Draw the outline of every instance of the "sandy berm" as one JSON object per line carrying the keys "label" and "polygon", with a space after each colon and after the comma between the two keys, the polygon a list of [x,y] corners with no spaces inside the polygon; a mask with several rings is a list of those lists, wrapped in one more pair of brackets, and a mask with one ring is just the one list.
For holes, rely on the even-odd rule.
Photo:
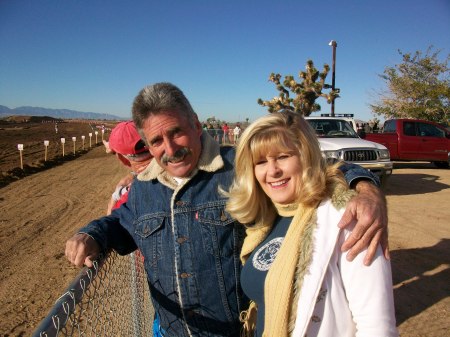
{"label": "sandy berm", "polygon": [[[64,256],[65,241],[81,226],[105,213],[107,202],[115,184],[125,172],[114,156],[105,154],[103,147],[98,147],[76,159],[50,169],[17,180],[0,189],[0,336],[29,336],[47,314],[55,300],[62,294],[79,271],[68,263]],[[401,335],[406,337],[431,336],[450,336],[450,170],[437,169],[426,163],[398,163],[386,190],[389,207],[390,228],[390,240],[397,321]]]}

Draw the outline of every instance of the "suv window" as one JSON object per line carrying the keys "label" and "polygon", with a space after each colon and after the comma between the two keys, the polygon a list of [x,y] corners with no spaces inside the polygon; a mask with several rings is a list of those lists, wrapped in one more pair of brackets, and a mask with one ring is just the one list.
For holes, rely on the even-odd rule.
{"label": "suv window", "polygon": [[413,122],[410,122],[405,121],[403,124],[404,134],[410,136],[416,136],[415,124],[417,123]]}
{"label": "suv window", "polygon": [[335,138],[343,137],[344,138],[358,138],[358,137],[352,126],[346,120],[329,118],[331,119],[307,119],[307,121],[315,131],[318,137]]}
{"label": "suv window", "polygon": [[384,124],[383,129],[383,133],[395,133],[396,131],[396,121],[394,120],[390,120],[392,121],[386,121]]}
{"label": "suv window", "polygon": [[432,137],[436,137],[443,138],[446,136],[445,135],[444,131],[435,126],[431,124],[425,123],[420,123],[420,122],[416,124],[418,124],[418,129],[420,137],[421,136]]}

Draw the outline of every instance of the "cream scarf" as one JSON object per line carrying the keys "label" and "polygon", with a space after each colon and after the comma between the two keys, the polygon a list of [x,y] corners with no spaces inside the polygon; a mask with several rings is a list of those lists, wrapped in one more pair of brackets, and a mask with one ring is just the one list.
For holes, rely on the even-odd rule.
{"label": "cream scarf", "polygon": [[[289,315],[297,312],[298,291],[301,287],[301,283],[310,263],[312,252],[313,233],[316,223],[316,207],[305,209],[292,205],[285,207],[279,205],[275,205],[280,216],[294,216],[276,258],[269,271],[266,277],[264,288],[265,310],[264,337],[273,336],[288,336],[292,331],[294,327],[288,324],[292,321]],[[298,279],[294,288],[295,278]],[[296,270],[298,266],[301,270]]]}
{"label": "cream scarf", "polygon": [[[296,306],[298,294],[295,290],[294,283],[295,276],[301,274],[302,280],[312,254],[312,234],[315,227],[315,222],[316,207],[304,210],[296,204],[284,205],[274,204],[280,216],[293,218],[276,258],[269,270],[264,285],[265,315],[264,332],[263,336],[288,336],[295,326],[289,326],[288,322],[296,322],[289,317],[290,313],[296,313]],[[244,262],[255,248],[262,242],[272,229],[272,225],[256,228],[248,227],[240,259]],[[244,324],[244,336],[253,336],[256,323],[256,306],[253,301],[248,310],[241,314],[241,320]],[[303,266],[302,271],[296,270],[299,263]]]}

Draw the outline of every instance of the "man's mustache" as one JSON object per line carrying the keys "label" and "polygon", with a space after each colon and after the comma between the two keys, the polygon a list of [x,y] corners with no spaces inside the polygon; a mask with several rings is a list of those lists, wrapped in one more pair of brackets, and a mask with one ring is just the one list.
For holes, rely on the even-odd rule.
{"label": "man's mustache", "polygon": [[183,147],[176,151],[174,155],[173,156],[169,156],[165,154],[161,157],[161,162],[165,165],[166,165],[170,162],[175,163],[181,161],[186,155],[191,154],[191,150],[189,148],[185,147]]}

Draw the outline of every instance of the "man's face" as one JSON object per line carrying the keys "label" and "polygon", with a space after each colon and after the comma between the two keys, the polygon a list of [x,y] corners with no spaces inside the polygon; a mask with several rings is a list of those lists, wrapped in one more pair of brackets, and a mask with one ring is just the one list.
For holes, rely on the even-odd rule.
{"label": "man's face", "polygon": [[150,163],[153,158],[151,157],[148,158],[148,159],[141,161],[137,161],[129,160],[131,166],[131,170],[137,174],[141,173]]}
{"label": "man's face", "polygon": [[143,132],[148,143],[150,151],[157,163],[173,177],[187,177],[193,170],[196,166],[201,153],[201,143],[200,138],[202,131],[201,125],[197,118],[190,123],[185,116],[175,111],[163,111],[156,115],[151,115],[144,123],[143,128]]}

